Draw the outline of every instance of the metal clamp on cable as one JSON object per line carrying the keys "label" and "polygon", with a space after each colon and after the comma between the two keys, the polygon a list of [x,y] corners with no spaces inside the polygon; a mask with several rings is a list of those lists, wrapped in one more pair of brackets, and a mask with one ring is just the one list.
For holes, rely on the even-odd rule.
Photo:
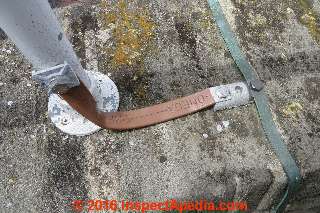
{"label": "metal clamp on cable", "polygon": [[259,91],[263,90],[264,86],[264,84],[261,80],[255,79],[256,80],[252,80],[250,83],[251,90],[258,92],[261,92]]}
{"label": "metal clamp on cable", "polygon": [[243,105],[248,104],[251,99],[251,96],[247,84],[243,82],[232,83],[234,84],[223,85],[219,86],[210,88],[210,90],[216,104],[215,105],[213,109],[215,111],[231,108]]}
{"label": "metal clamp on cable", "polygon": [[65,64],[61,64],[50,68],[38,71],[33,71],[32,74],[32,78],[37,81],[44,87],[47,89],[49,95],[53,93],[62,94],[69,90],[70,88],[75,87],[80,85],[80,82],[78,78],[71,68],[66,62]]}

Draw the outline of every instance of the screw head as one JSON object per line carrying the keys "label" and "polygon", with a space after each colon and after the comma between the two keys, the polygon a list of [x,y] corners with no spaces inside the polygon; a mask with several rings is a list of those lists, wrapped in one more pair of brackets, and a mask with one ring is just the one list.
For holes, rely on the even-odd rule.
{"label": "screw head", "polygon": [[63,126],[64,125],[68,125],[69,121],[67,118],[63,118],[61,122]]}

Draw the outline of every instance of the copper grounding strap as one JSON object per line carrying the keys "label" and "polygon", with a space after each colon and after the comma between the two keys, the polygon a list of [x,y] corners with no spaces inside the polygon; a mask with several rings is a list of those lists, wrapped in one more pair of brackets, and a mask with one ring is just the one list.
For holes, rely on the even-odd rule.
{"label": "copper grounding strap", "polygon": [[140,109],[128,111],[110,112],[99,112],[96,108],[96,103],[93,97],[84,84],[80,83],[80,85],[72,88],[63,94],[59,94],[61,98],[65,100],[69,105],[86,118],[102,128],[116,130],[124,130],[135,129],[153,125],[191,114],[214,105],[214,100],[210,91],[210,89],[206,89],[200,92],[195,93],[189,96],[183,97],[178,99],[155,105]]}

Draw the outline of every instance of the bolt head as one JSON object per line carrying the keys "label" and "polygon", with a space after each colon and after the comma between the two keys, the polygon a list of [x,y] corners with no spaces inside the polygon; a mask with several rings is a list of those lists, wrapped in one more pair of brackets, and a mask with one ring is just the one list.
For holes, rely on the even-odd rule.
{"label": "bolt head", "polygon": [[258,80],[254,80],[250,82],[250,86],[252,90],[260,92],[258,91],[261,91],[264,87],[264,83],[260,80],[256,79]]}

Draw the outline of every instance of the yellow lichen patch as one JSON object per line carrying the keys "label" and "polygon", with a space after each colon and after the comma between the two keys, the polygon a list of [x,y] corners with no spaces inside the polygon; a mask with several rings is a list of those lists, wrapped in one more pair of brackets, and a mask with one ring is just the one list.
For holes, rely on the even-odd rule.
{"label": "yellow lichen patch", "polygon": [[143,63],[143,59],[146,54],[148,50],[149,45],[154,35],[154,29],[155,27],[153,22],[148,14],[145,9],[141,9],[141,8],[133,10],[128,8],[127,1],[121,0],[114,3],[112,5],[107,3],[107,1],[103,0],[100,5],[103,11],[99,16],[101,20],[102,24],[102,30],[112,29],[112,37],[114,44],[110,47],[103,50],[106,53],[110,54],[112,61],[112,65],[116,66],[116,67],[124,65],[134,65],[138,63]]}
{"label": "yellow lichen patch", "polygon": [[269,1],[245,0],[233,0],[235,8],[236,16],[235,22],[237,26],[237,33],[242,37],[242,41],[243,45],[248,46],[248,44],[265,45],[269,45],[270,40],[279,41],[282,39],[282,33],[284,30],[287,17],[286,10],[288,6],[288,0],[278,1],[272,1],[272,3]]}
{"label": "yellow lichen patch", "polygon": [[299,5],[301,9],[302,7],[303,13],[303,14],[299,19],[302,24],[308,28],[309,32],[318,44],[320,44],[320,30],[318,20],[319,22],[319,18],[315,11],[312,9],[312,5],[306,0],[299,0]]}
{"label": "yellow lichen patch", "polygon": [[283,112],[286,117],[288,117],[297,118],[301,110],[303,110],[303,109],[302,105],[298,102],[292,102],[288,104],[284,110],[283,108]]}
{"label": "yellow lichen patch", "polygon": [[213,25],[212,21],[211,17],[212,19],[212,12],[209,10],[205,10],[207,11],[202,11],[201,13],[201,17],[199,21],[200,26],[204,29],[212,29],[214,25]]}
{"label": "yellow lichen patch", "polygon": [[13,176],[9,178],[8,182],[9,184],[13,184],[16,183],[17,179],[17,177],[15,176]]}

